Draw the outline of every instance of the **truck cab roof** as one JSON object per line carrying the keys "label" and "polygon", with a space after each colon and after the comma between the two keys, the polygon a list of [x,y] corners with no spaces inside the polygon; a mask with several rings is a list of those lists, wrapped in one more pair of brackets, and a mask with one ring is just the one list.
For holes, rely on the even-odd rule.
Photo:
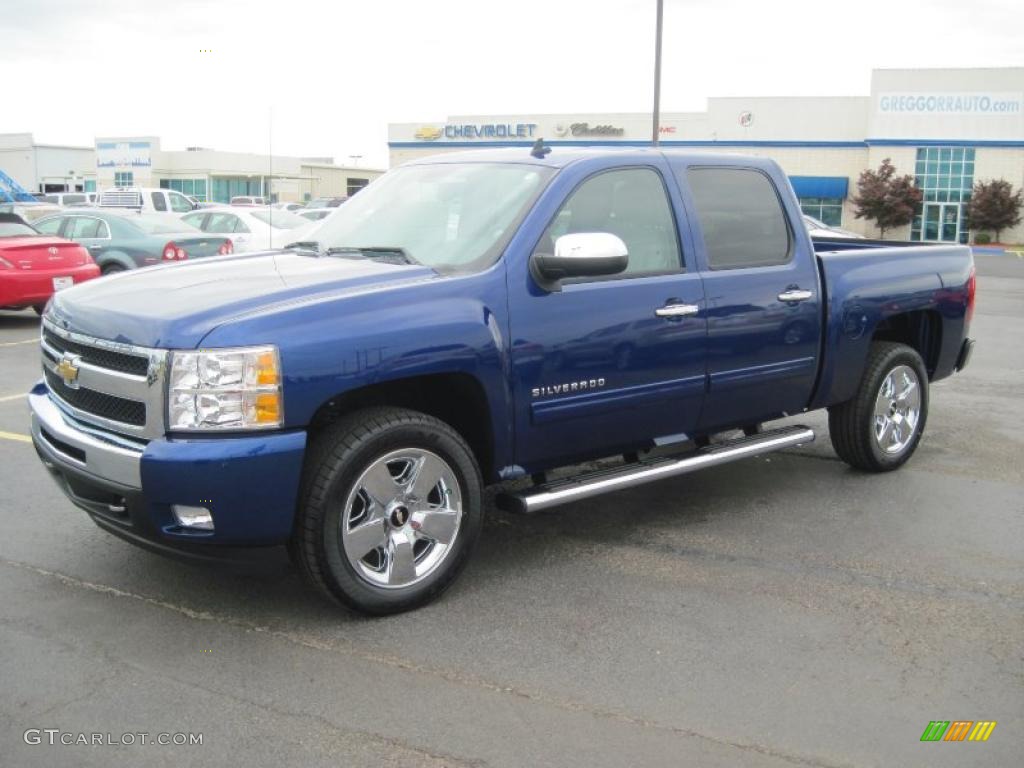
{"label": "truck cab roof", "polygon": [[530,147],[523,146],[511,148],[468,150],[442,153],[409,162],[405,165],[418,165],[444,163],[468,163],[479,162],[529,164],[560,168],[579,162],[607,159],[646,162],[657,158],[708,165],[731,165],[764,168],[778,168],[775,160],[732,152],[714,152],[638,147],[611,148],[554,146],[544,158],[533,157]]}

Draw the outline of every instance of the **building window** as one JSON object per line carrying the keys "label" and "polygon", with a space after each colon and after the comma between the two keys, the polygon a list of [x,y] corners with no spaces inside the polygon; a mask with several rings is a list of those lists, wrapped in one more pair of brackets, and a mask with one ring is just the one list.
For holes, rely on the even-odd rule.
{"label": "building window", "polygon": [[259,177],[219,177],[211,180],[211,198],[213,202],[229,203],[232,197],[243,196],[262,196],[265,192],[263,179]]}
{"label": "building window", "polygon": [[193,197],[202,202],[207,202],[206,192],[207,186],[206,179],[161,179],[160,184],[161,188],[173,190],[188,196]]}
{"label": "building window", "polygon": [[841,227],[842,211],[842,198],[800,197],[799,201],[802,212],[807,215],[817,219],[829,226]]}
{"label": "building window", "polygon": [[352,196],[369,184],[369,180],[364,178],[354,178],[350,177],[346,179],[347,185],[347,195]]}
{"label": "building window", "polygon": [[84,192],[96,192],[96,180],[85,180],[84,187]]}
{"label": "building window", "polygon": [[915,184],[923,193],[921,209],[912,222],[911,240],[968,243],[968,224],[966,220],[966,204],[970,199],[974,176],[975,149],[958,147],[925,147],[917,149],[915,169]]}
{"label": "building window", "polygon": [[124,172],[119,171],[114,173],[114,187],[130,187],[134,185],[134,176],[132,171]]}

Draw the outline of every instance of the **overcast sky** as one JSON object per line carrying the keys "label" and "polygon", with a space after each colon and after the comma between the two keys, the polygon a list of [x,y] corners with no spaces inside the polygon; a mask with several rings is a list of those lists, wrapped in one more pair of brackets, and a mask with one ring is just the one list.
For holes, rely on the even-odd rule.
{"label": "overcast sky", "polygon": [[[32,132],[39,142],[91,145],[95,136],[155,135],[166,150],[198,145],[224,150],[266,152],[271,134],[275,154],[363,156],[362,165],[387,165],[386,123],[442,121],[448,114],[472,114],[646,111],[651,105],[655,0],[365,0],[273,0],[2,0],[0,69],[4,74],[0,110],[0,132]],[[846,0],[842,2],[739,0],[666,0],[662,110],[702,110],[708,96],[868,95],[871,68],[1020,66],[1024,61],[1022,0]]]}

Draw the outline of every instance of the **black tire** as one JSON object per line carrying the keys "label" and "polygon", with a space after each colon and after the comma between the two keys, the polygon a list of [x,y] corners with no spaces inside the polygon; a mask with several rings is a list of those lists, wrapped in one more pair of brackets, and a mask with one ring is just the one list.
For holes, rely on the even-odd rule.
{"label": "black tire", "polygon": [[[442,421],[419,412],[396,407],[374,407],[354,412],[327,426],[312,439],[308,448],[299,508],[289,552],[307,579],[322,592],[349,607],[368,614],[385,615],[409,610],[431,601],[450,585],[467,562],[483,526],[483,486],[479,468],[470,447],[458,433]],[[424,449],[441,458],[453,472],[462,498],[462,517],[449,552],[423,580],[401,587],[385,587],[369,582],[346,555],[339,534],[345,512],[346,501],[365,469],[393,450]]]}
{"label": "black tire", "polygon": [[[892,342],[874,342],[871,346],[863,375],[854,399],[829,408],[829,428],[832,445],[840,458],[854,468],[874,472],[892,471],[903,465],[915,452],[923,434],[927,419],[929,400],[929,390],[927,373],[922,359],[916,350],[906,345]],[[908,442],[896,453],[888,453],[881,448],[875,436],[875,403],[885,378],[898,366],[907,366],[916,373],[920,392],[920,406],[919,417]]]}
{"label": "black tire", "polygon": [[107,275],[126,271],[125,267],[119,263],[113,262],[105,265],[101,268],[101,275]]}
{"label": "black tire", "polygon": [[38,316],[42,316],[44,314],[46,306],[45,304],[37,304],[32,307],[34,311]]}

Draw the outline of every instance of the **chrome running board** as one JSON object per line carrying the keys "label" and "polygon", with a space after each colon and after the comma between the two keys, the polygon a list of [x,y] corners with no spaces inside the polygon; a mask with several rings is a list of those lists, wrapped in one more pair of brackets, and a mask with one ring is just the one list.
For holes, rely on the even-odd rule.
{"label": "chrome running board", "polygon": [[642,460],[625,466],[599,470],[531,487],[517,492],[500,494],[496,500],[497,506],[505,511],[530,514],[559,505],[667,478],[690,473],[730,462],[812,442],[816,438],[813,430],[803,426],[789,426],[710,446],[682,456],[666,456]]}

